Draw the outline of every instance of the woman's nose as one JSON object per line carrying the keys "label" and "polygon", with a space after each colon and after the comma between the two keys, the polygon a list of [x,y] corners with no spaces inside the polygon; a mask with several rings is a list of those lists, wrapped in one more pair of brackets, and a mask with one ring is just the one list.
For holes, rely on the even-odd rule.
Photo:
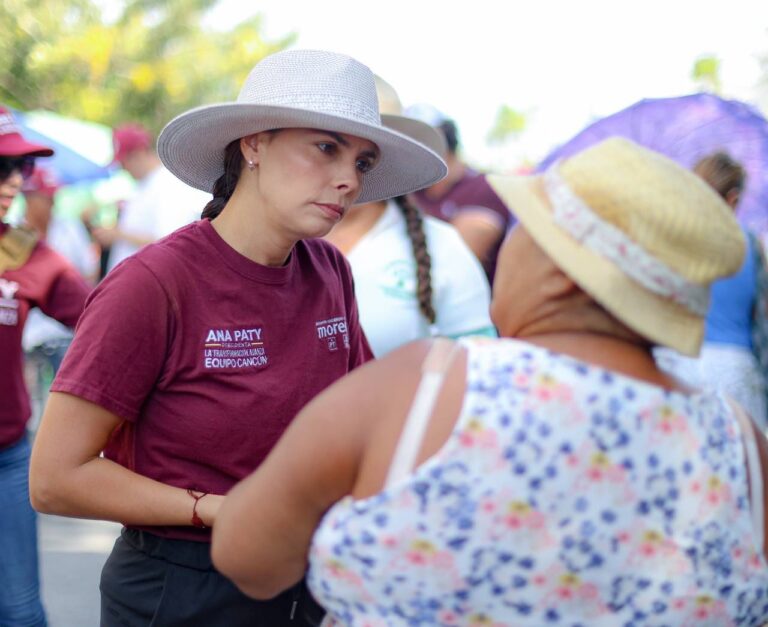
{"label": "woman's nose", "polygon": [[355,198],[360,191],[361,185],[362,175],[357,166],[357,158],[351,164],[346,162],[340,164],[336,174],[336,178],[335,187],[346,194],[353,194]]}

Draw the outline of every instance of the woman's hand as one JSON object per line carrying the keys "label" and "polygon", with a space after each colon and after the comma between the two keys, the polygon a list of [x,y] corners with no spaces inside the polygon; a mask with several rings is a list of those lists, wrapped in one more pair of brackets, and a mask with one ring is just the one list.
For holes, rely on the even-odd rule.
{"label": "woman's hand", "polygon": [[[216,516],[224,500],[224,495],[208,494],[207,495],[199,499],[197,506],[197,513],[200,518],[207,527],[212,527],[215,522]],[[191,519],[191,510],[190,508],[190,521]]]}

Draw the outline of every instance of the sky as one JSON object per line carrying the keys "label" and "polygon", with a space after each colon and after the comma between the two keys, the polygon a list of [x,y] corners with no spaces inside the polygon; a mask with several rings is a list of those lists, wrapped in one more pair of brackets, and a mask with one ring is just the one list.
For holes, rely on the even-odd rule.
{"label": "sky", "polygon": [[[697,58],[708,55],[718,56],[724,96],[762,105],[768,114],[768,86],[757,88],[761,74],[759,59],[768,57],[768,0],[612,0],[476,0],[461,2],[450,0],[390,0],[384,3],[319,0],[221,0],[205,21],[214,28],[227,28],[258,13],[262,18],[263,34],[268,38],[278,38],[292,32],[298,36],[293,47],[327,49],[353,56],[395,86],[404,105],[429,102],[457,121],[465,157],[480,168],[511,169],[524,161],[535,162],[592,120],[617,111],[643,98],[676,96],[698,91],[690,73]],[[526,114],[528,122],[522,136],[494,148],[485,142],[500,106],[505,104]]]}

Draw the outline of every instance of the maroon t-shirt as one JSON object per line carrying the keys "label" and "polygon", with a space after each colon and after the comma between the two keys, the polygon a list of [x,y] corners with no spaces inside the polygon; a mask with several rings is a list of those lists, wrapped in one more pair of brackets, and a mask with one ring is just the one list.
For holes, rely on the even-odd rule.
{"label": "maroon t-shirt", "polygon": [[456,182],[446,193],[437,198],[429,196],[427,190],[421,190],[414,193],[415,202],[425,213],[442,220],[450,222],[461,212],[473,210],[485,211],[497,221],[501,230],[501,234],[491,249],[488,258],[481,261],[490,283],[492,283],[498,252],[508,229],[513,225],[514,219],[506,206],[490,186],[487,181],[485,175],[467,168],[463,177]]}
{"label": "maroon t-shirt", "polygon": [[[96,403],[124,419],[106,449],[104,455],[141,474],[173,486],[223,494],[258,466],[300,409],[328,385],[373,356],[359,323],[351,273],[345,259],[333,246],[319,239],[298,242],[284,267],[265,267],[245,258],[224,242],[206,219],[180,229],[163,240],[145,247],[116,267],[94,291],[87,304],[73,342],[52,386],[53,391],[69,393]],[[145,528],[166,537],[206,540],[210,533],[191,527]]]}
{"label": "maroon t-shirt", "polygon": [[[3,272],[0,276],[0,449],[15,443],[23,436],[30,413],[30,402],[23,375],[22,333],[29,311],[33,307],[39,307],[43,312],[68,326],[74,326],[82,310],[90,288],[77,271],[69,262],[42,242],[38,242],[26,263],[20,268]],[[0,222],[0,237],[9,229],[7,224]]]}

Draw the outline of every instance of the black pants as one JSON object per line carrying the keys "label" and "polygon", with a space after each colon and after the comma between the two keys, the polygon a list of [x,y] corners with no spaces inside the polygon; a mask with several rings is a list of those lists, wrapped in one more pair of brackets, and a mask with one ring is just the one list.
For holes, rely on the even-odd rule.
{"label": "black pants", "polygon": [[166,539],[147,532],[123,529],[103,569],[101,579],[101,627],[242,627],[313,627],[322,620],[323,611],[310,596],[303,582],[269,601],[256,601],[247,597],[213,567],[210,557],[210,545],[206,543]]}

